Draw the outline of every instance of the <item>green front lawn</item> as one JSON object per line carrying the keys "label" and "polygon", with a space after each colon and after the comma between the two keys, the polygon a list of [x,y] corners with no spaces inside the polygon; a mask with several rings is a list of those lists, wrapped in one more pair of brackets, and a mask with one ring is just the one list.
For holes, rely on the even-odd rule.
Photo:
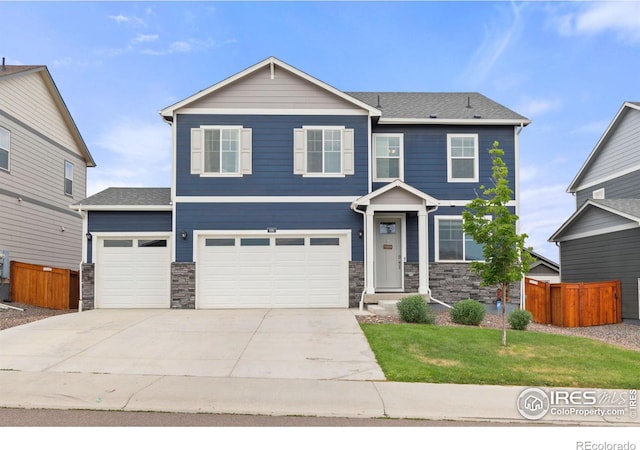
{"label": "green front lawn", "polygon": [[404,324],[360,324],[388,381],[469,384],[576,387],[635,389],[640,387],[640,353],[620,348],[588,339],[528,331],[507,331],[507,347],[501,345],[501,330],[473,327],[443,326]]}

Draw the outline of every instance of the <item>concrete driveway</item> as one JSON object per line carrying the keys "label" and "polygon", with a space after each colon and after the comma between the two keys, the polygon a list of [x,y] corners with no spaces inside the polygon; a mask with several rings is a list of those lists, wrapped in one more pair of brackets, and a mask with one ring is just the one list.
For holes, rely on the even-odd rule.
{"label": "concrete driveway", "polygon": [[218,310],[94,310],[57,316],[0,332],[0,369],[33,372],[67,372],[154,375],[175,375],[243,378],[384,380],[384,376],[352,312],[338,309],[287,310],[282,309]]}

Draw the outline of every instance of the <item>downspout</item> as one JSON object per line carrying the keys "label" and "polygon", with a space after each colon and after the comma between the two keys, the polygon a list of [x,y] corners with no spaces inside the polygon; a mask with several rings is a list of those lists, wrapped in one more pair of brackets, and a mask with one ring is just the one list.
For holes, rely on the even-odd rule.
{"label": "downspout", "polygon": [[86,260],[87,248],[87,240],[88,226],[86,213],[83,213],[82,209],[82,205],[78,205],[77,211],[82,218],[82,237],[81,256],[81,260],[79,264],[79,268],[78,272],[79,276],[79,297],[78,312],[83,312],[83,264]]}
{"label": "downspout", "polygon": [[[515,175],[515,191],[516,215],[520,217],[520,203],[519,196],[520,192],[519,181],[519,166],[520,162],[519,151],[519,136],[524,127],[522,122],[519,127],[515,127],[515,154],[514,156],[516,168]],[[525,289],[524,276],[520,281],[520,309],[525,309]],[[520,230],[520,219],[516,223],[516,233],[519,234]],[[505,309],[506,305],[504,305]]]}
{"label": "downspout", "polygon": [[367,287],[367,248],[366,241],[367,243],[366,224],[366,212],[358,209],[355,201],[351,205],[351,209],[355,212],[361,214],[363,217],[363,251],[364,259],[363,263],[364,283],[364,288],[361,294],[359,305],[359,311],[363,312],[364,302],[364,297],[366,293]]}
{"label": "downspout", "polygon": [[[450,309],[452,308],[452,306],[444,302],[437,299],[432,296],[430,286],[427,286],[428,296],[429,294],[429,300],[437,303]],[[428,214],[431,213],[436,212],[438,209],[439,205],[436,205],[434,209],[430,210],[427,211],[427,221],[428,219]],[[428,261],[429,257],[428,250],[427,252],[427,266],[429,263]],[[427,235],[427,242],[429,242],[428,237]]]}

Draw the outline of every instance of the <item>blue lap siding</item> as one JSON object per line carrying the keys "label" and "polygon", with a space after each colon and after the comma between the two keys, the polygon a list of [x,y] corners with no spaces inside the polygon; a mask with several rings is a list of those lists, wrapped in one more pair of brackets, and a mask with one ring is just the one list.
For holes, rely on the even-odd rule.
{"label": "blue lap siding", "polygon": [[[89,211],[88,216],[88,230],[90,233],[101,232],[171,232],[172,228],[172,213],[169,211]],[[92,246],[88,244],[88,249],[87,262],[92,263]]]}
{"label": "blue lap siding", "polygon": [[268,227],[274,227],[278,230],[352,230],[352,261],[363,261],[363,240],[358,237],[358,232],[363,226],[362,216],[350,210],[350,205],[346,203],[257,203],[228,204],[177,203],[177,213],[176,234],[179,235],[182,230],[187,231],[188,236],[186,240],[177,239],[176,252],[176,262],[193,262],[193,230],[262,230],[266,232]]}
{"label": "blue lap siding", "polygon": [[[367,190],[368,116],[363,116],[226,115],[177,115],[177,127],[176,196],[247,195],[326,195],[330,196],[353,195],[365,195]],[[204,177],[190,174],[190,130],[202,125],[238,125],[252,129],[252,174],[241,177]],[[304,126],[343,126],[349,129],[354,129],[355,174],[342,177],[329,178],[307,177],[293,174],[293,130]]]}

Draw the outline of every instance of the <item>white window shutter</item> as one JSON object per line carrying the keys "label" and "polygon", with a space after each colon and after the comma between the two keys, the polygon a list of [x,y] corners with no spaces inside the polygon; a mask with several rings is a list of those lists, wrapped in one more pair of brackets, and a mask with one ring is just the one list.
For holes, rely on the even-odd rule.
{"label": "white window shutter", "polygon": [[245,174],[252,174],[252,128],[242,128],[240,134],[240,173],[244,175]]}
{"label": "white window shutter", "polygon": [[352,175],[355,173],[354,162],[354,129],[345,129],[343,132],[343,171],[345,175]]}
{"label": "white window shutter", "polygon": [[202,174],[203,150],[202,148],[203,144],[203,130],[200,128],[192,128],[191,131],[191,174]]}
{"label": "white window shutter", "polygon": [[306,166],[305,135],[305,129],[299,128],[294,130],[294,174],[299,174],[301,175],[305,173]]}

